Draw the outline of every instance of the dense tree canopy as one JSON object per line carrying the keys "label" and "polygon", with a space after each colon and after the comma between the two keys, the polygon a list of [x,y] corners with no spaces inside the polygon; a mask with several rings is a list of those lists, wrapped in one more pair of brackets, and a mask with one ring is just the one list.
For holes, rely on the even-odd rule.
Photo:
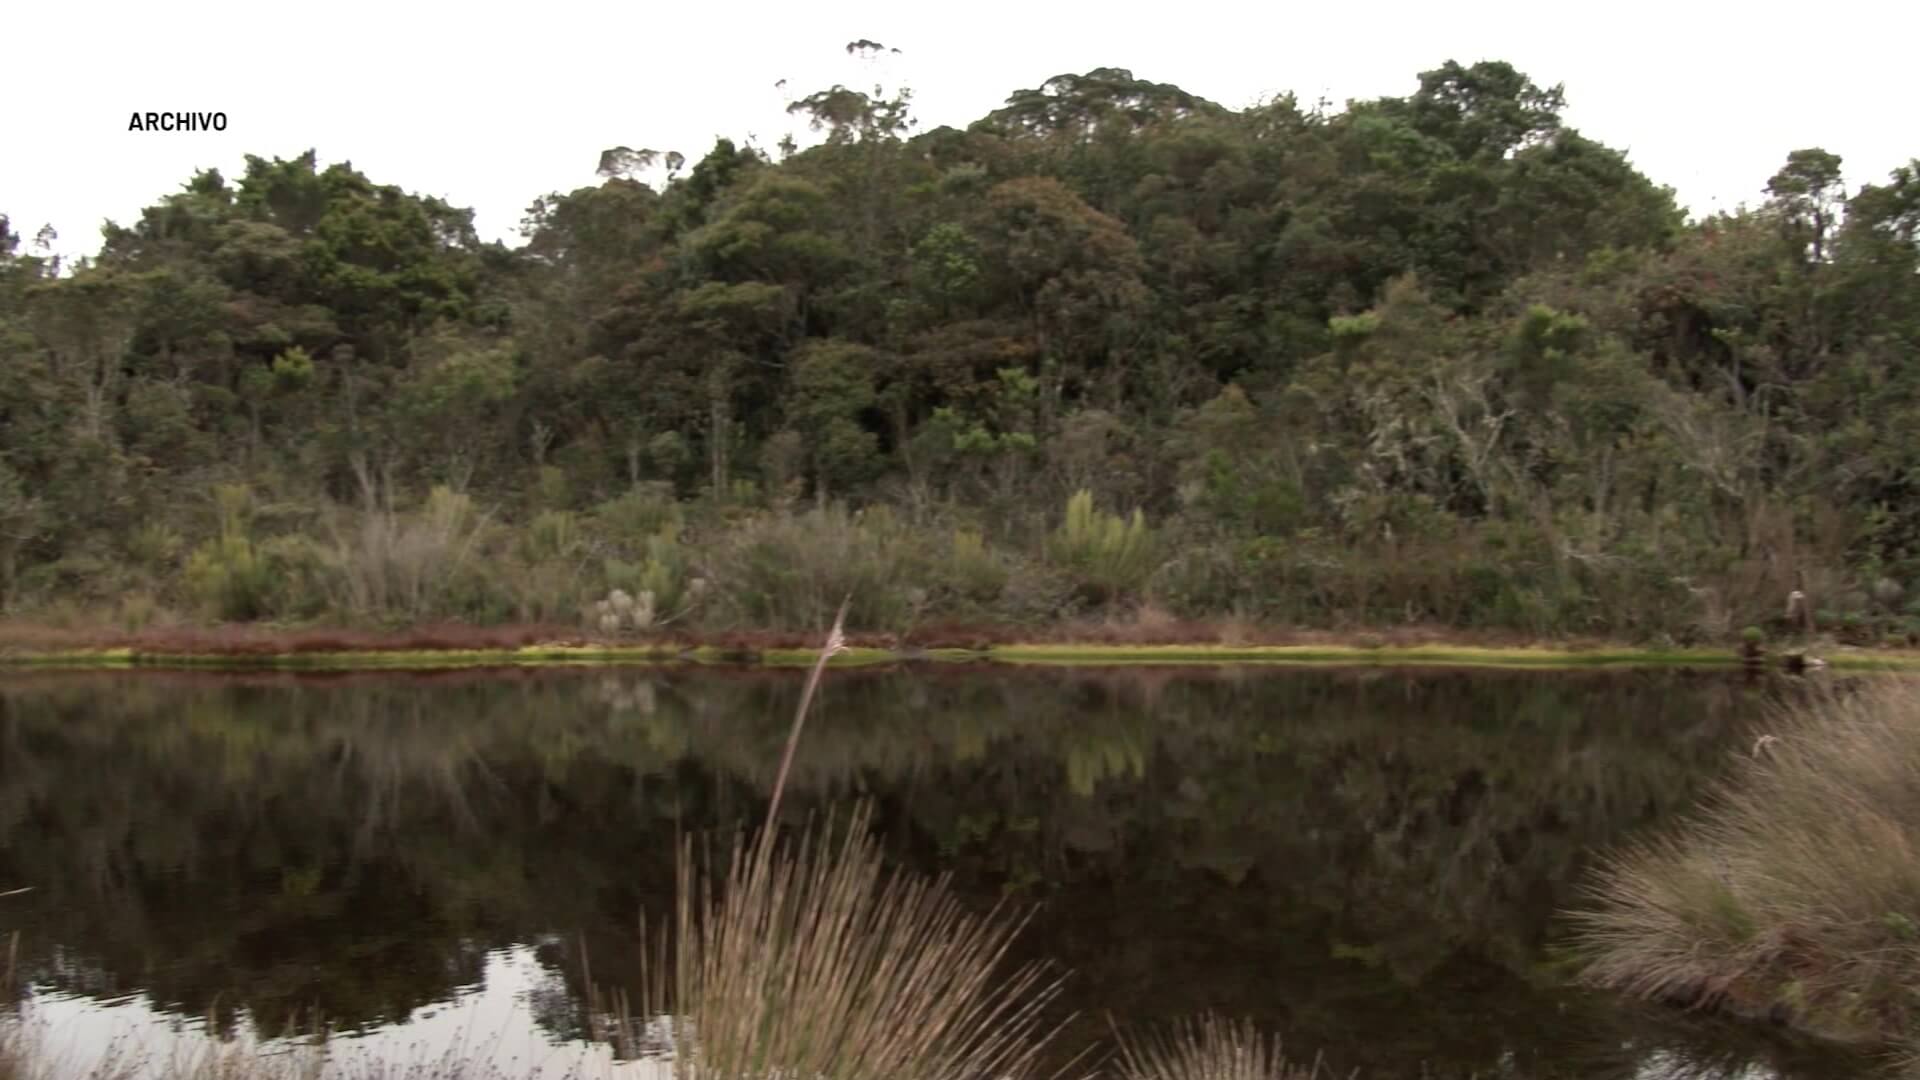
{"label": "dense tree canopy", "polygon": [[[0,223],[0,609],[66,603],[285,617],[562,617],[651,565],[654,592],[710,585],[692,619],[813,619],[810,606],[769,605],[753,561],[785,543],[827,544],[820,573],[846,572],[848,545],[874,553],[879,612],[1055,619],[1091,602],[1324,623],[1432,621],[1557,632],[1714,636],[1770,615],[1798,587],[1835,618],[1904,634],[1920,559],[1920,407],[1920,163],[1850,188],[1835,154],[1790,148],[1760,207],[1692,222],[1622,155],[1565,125],[1563,94],[1500,62],[1448,63],[1420,75],[1411,95],[1308,111],[1287,97],[1236,111],[1114,67],[1053,77],[968,127],[915,132],[907,94],[830,87],[792,105],[824,138],[776,157],[723,139],[701,158],[619,146],[601,156],[602,184],[534,201],[517,250],[477,240],[470,212],[372,181],[349,165],[252,157],[237,181],[205,171],[106,237],[99,257],[63,267]],[[365,577],[397,575],[418,536],[438,537],[440,573],[456,549],[491,567],[465,584],[410,585],[411,606],[371,603]],[[1081,489],[1115,522],[1140,509],[1148,545],[1062,556],[1063,507]],[[958,581],[953,543],[979,555],[979,577]],[[271,593],[237,606],[216,601],[236,586]]]}

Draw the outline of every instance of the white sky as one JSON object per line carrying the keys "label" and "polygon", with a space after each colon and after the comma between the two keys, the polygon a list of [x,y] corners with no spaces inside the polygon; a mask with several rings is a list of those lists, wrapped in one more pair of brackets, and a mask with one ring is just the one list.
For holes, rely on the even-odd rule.
{"label": "white sky", "polygon": [[[1876,181],[1920,153],[1920,125],[1913,122],[1912,42],[1920,28],[1920,3],[1889,3],[1847,9],[1759,2],[1427,3],[1386,0],[1364,5],[1300,5],[1197,0],[1138,9],[992,0],[947,4],[831,0],[813,4],[589,3],[573,0],[491,6],[345,0],[327,5],[20,0],[7,9],[0,44],[8,85],[0,100],[0,209],[26,237],[52,222],[67,254],[95,251],[102,219],[127,222],[202,166],[237,175],[245,153],[291,157],[313,146],[324,162],[348,159],[372,178],[474,207],[483,237],[513,240],[524,208],[537,195],[592,184],[599,151],[616,144],[680,151],[696,161],[718,135],[756,134],[768,149],[791,127],[777,79],[796,97],[839,81],[865,89],[875,73],[843,53],[844,43],[864,36],[901,49],[888,82],[912,85],[921,126],[963,125],[1052,75],[1114,65],[1234,107],[1290,90],[1305,104],[1411,93],[1418,73],[1448,60],[1507,59],[1542,84],[1565,83],[1570,124],[1619,149],[1699,214],[1761,200],[1764,183],[1792,149],[1816,144],[1843,156],[1850,186]],[[226,133],[128,133],[131,111],[224,110]]]}

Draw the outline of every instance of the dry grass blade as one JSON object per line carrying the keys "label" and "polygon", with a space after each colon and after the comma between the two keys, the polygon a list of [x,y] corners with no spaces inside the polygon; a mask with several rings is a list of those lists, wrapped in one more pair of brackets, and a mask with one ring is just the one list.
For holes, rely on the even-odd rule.
{"label": "dry grass blade", "polygon": [[1279,1037],[1263,1033],[1250,1021],[1224,1019],[1211,1014],[1172,1025],[1170,1029],[1142,1036],[1115,1031],[1119,1046],[1118,1069],[1120,1080],[1312,1080],[1322,1072],[1319,1061],[1305,1067],[1287,1062]]}
{"label": "dry grass blade", "polygon": [[777,822],[777,815],[787,778],[813,697],[824,674],[824,670],[831,658],[847,649],[843,625],[852,599],[849,595],[842,602],[825,644],[811,669],[796,711],[795,719],[785,746],[781,763],[771,793],[765,828],[770,834]]}
{"label": "dry grass blade", "polygon": [[946,881],[889,873],[870,833],[870,807],[856,808],[837,842],[832,818],[782,848],[777,828],[779,804],[808,711],[829,659],[845,648],[844,625],[850,597],[842,605],[804,689],[774,785],[765,825],[756,838],[737,838],[722,876],[696,864],[691,841],[680,847],[677,907],[669,932],[646,946],[648,1015],[664,1014],[675,1077],[704,1080],[907,1080],[969,1080],[1017,1077],[1029,1072],[1050,1033],[1040,1031],[1041,1013],[1058,994],[1059,980],[1033,963],[1007,973],[1007,952],[1026,919],[999,907],[984,915],[968,911],[951,892]]}
{"label": "dry grass blade", "polygon": [[1020,1076],[1030,1071],[1049,1034],[1040,1028],[1042,1012],[1058,993],[1059,982],[1040,964],[1005,972],[1008,947],[1026,920],[1002,909],[983,915],[965,910],[944,881],[886,873],[865,806],[856,809],[838,841],[831,820],[775,854],[773,833],[735,845],[722,881],[695,870],[692,845],[682,846],[682,887],[667,970],[654,969],[652,1009],[671,1016],[675,1076],[703,1080],[831,1077],[837,1080],[956,1080]]}

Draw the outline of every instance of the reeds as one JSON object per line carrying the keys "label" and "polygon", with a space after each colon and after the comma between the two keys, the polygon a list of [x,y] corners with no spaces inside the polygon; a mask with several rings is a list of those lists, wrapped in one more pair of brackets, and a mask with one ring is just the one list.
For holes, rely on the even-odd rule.
{"label": "reeds", "polygon": [[420,619],[461,606],[450,593],[459,587],[459,578],[470,569],[488,521],[469,496],[444,487],[435,487],[420,510],[407,515],[388,509],[371,508],[354,518],[334,522],[331,561],[336,574],[336,607],[359,614],[385,613]]}
{"label": "reeds", "polygon": [[838,841],[831,820],[784,846],[771,831],[736,844],[722,876],[700,871],[690,843],[681,850],[682,885],[670,942],[660,940],[651,963],[649,1013],[667,1017],[675,1077],[704,1080],[831,1077],[835,1080],[966,1080],[1027,1075],[1047,1041],[1042,1015],[1059,991],[1059,979],[1041,964],[1008,965],[1008,948],[1027,920],[1002,907],[980,914],[966,910],[945,881],[888,871],[870,831],[870,809],[863,805],[852,812]]}
{"label": "reeds", "polygon": [[999,905],[984,915],[967,910],[951,891],[948,880],[888,871],[871,831],[871,806],[857,805],[836,841],[833,817],[784,846],[778,832],[779,799],[826,661],[844,646],[844,600],[797,708],[762,831],[737,839],[723,875],[697,864],[691,840],[681,846],[675,919],[651,958],[646,1012],[664,1014],[675,1077],[703,1080],[816,1080],[966,1080],[1018,1077],[1031,1071],[1050,1034],[1041,1028],[1043,1013],[1059,992],[1060,979],[1038,962],[1008,966],[1008,950],[1027,918]]}
{"label": "reeds", "polygon": [[1164,1031],[1132,1036],[1117,1030],[1115,1034],[1120,1050],[1115,1066],[1119,1080],[1315,1080],[1323,1074],[1320,1059],[1307,1066],[1290,1063],[1285,1057],[1280,1039],[1260,1031],[1251,1021],[1226,1019],[1210,1014],[1177,1023]]}
{"label": "reeds", "polygon": [[1852,1037],[1911,1039],[1920,1032],[1920,790],[1920,687],[1902,679],[1830,690],[1783,714],[1771,734],[1756,741],[1739,770],[1719,787],[1696,818],[1672,834],[1634,846],[1604,863],[1590,889],[1591,907],[1575,914],[1577,954],[1589,982],[1648,998],[1772,1015],[1774,1019]]}

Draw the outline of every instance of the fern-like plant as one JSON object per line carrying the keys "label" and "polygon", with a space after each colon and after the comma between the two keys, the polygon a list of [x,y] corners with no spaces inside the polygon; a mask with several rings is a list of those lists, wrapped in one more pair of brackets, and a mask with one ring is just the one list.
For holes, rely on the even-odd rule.
{"label": "fern-like plant", "polygon": [[1129,518],[1099,510],[1090,491],[1080,490],[1069,499],[1063,522],[1049,540],[1049,557],[1073,575],[1084,597],[1098,604],[1139,596],[1156,567],[1156,542],[1142,512],[1136,509]]}

